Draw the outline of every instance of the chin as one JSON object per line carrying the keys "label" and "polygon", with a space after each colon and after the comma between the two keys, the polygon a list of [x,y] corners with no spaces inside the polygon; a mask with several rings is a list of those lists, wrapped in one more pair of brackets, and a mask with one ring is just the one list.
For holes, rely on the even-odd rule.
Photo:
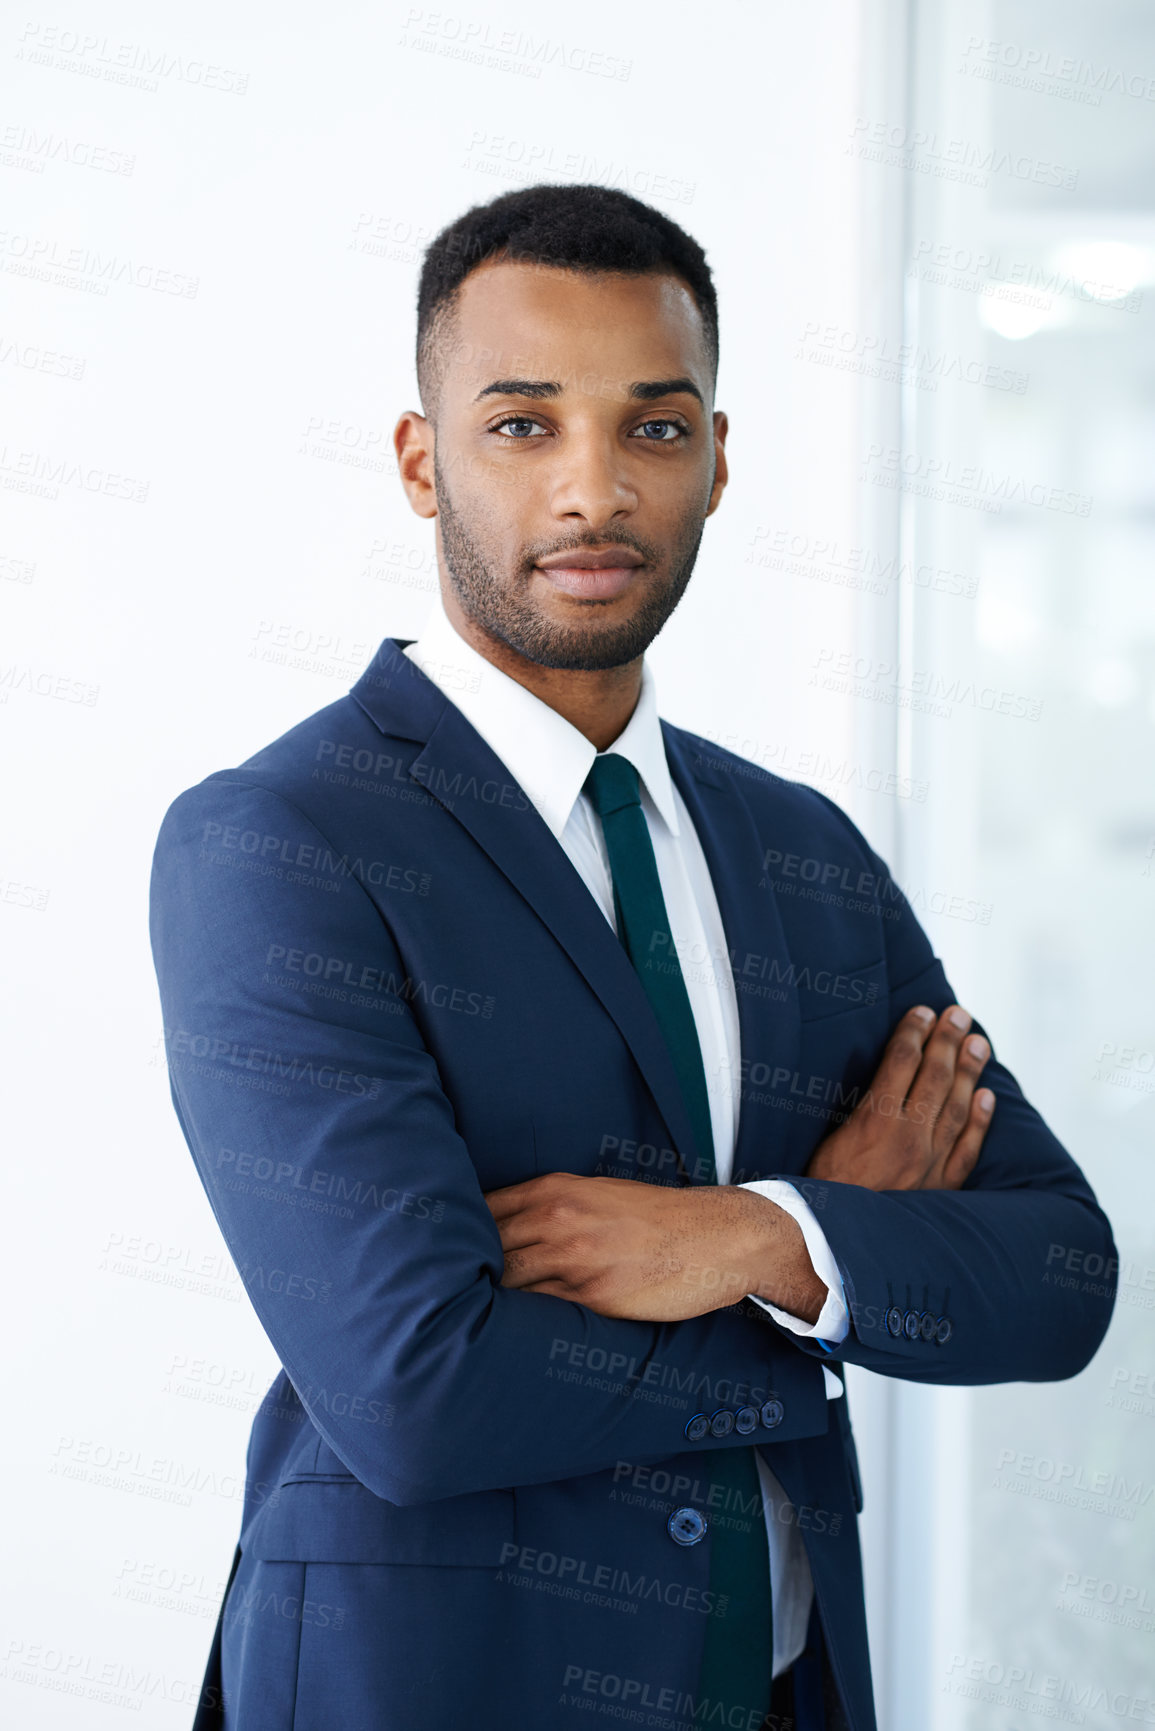
{"label": "chin", "polygon": [[604,671],[629,664],[643,655],[652,638],[644,633],[627,633],[619,629],[601,634],[556,630],[518,646],[521,652],[538,665],[560,670],[577,671]]}

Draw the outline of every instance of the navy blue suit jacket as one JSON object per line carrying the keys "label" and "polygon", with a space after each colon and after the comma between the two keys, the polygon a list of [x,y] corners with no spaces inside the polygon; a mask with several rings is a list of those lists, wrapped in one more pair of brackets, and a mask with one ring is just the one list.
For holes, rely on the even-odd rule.
{"label": "navy blue suit jacket", "polygon": [[[874,1728],[856,1515],[862,1502],[845,1400],[826,1401],[819,1343],[790,1335],[750,1301],[672,1325],[608,1318],[557,1297],[502,1288],[502,1245],[482,1192],[556,1170],[668,1183],[704,1181],[674,1069],[639,979],[605,918],[539,814],[456,706],[387,638],[355,688],[246,761],[180,794],[165,816],[154,859],[151,924],[175,1108],[224,1237],[283,1369],[253,1422],[239,1548],[205,1683],[201,1720],[252,1731],[397,1731],[468,1723],[478,1731],[579,1726],[601,1701],[689,1721],[710,1596],[709,1531],[693,1546],[674,1542],[667,1521],[679,1506],[712,1513],[710,1463],[719,1449],[756,1443],[793,1502],[811,1565],[830,1665],[852,1731]],[[827,798],[663,722],[669,764],[705,849],[727,935],[740,1015],[742,1086],[733,1178],[799,1177],[823,1135],[869,1084],[896,1019],[920,1000],[941,1011],[955,996],[912,911],[855,825]],[[994,1055],[983,1077],[999,1098],[979,1164],[961,1192],[889,1191],[803,1180],[843,1275],[852,1321],[839,1358],[883,1374],[945,1385],[1066,1378],[1085,1366],[1103,1337],[1113,1301],[1048,1278],[1073,1249],[1115,1265],[1110,1226],[1079,1169]],[[753,1434],[699,1422],[744,1406],[758,1411]]]}

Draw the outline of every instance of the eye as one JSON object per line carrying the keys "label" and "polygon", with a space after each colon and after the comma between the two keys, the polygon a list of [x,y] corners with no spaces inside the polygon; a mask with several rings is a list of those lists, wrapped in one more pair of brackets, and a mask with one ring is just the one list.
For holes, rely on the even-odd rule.
{"label": "eye", "polygon": [[680,439],[688,437],[689,429],[681,422],[667,418],[655,418],[644,421],[631,437],[641,433],[645,442],[676,442]]}
{"label": "eye", "polygon": [[532,435],[535,429],[542,430],[542,424],[535,419],[525,416],[509,416],[493,425],[489,430],[494,433],[502,434],[507,438],[514,440],[524,440]]}

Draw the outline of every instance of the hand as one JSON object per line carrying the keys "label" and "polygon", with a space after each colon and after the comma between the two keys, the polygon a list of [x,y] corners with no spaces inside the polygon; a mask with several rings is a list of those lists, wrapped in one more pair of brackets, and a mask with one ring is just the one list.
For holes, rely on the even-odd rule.
{"label": "hand", "polygon": [[882,1190],[961,1187],[976,1164],[994,1110],[995,1096],[989,1088],[975,1092],[976,1083],[990,1055],[990,1046],[981,1036],[965,1037],[973,1019],[959,1005],[952,1005],[937,1018],[929,1007],[918,1005],[901,1018],[888,1043],[872,1084],[848,1120],[818,1145],[807,1168],[807,1175]]}
{"label": "hand", "polygon": [[[813,1271],[800,1229],[789,1215],[760,1195],[730,1186],[659,1186],[641,1181],[577,1175],[558,1172],[487,1193],[485,1199],[497,1223],[505,1256],[503,1286],[564,1297],[604,1315],[651,1321],[679,1321],[730,1305],[754,1292],[813,1322],[828,1291]],[[773,1290],[764,1292],[769,1268]]]}

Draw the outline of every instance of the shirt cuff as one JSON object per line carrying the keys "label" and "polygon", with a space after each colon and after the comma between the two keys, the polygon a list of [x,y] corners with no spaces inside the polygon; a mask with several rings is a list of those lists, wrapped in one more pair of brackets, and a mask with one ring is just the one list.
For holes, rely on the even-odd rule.
{"label": "shirt cuff", "polygon": [[769,1312],[779,1325],[799,1335],[815,1339],[828,1351],[847,1336],[849,1320],[843,1283],[835,1258],[810,1206],[790,1182],[779,1179],[747,1181],[738,1187],[755,1191],[790,1214],[800,1227],[814,1271],[827,1287],[827,1296],[816,1322],[811,1324],[754,1295],[748,1295]]}

